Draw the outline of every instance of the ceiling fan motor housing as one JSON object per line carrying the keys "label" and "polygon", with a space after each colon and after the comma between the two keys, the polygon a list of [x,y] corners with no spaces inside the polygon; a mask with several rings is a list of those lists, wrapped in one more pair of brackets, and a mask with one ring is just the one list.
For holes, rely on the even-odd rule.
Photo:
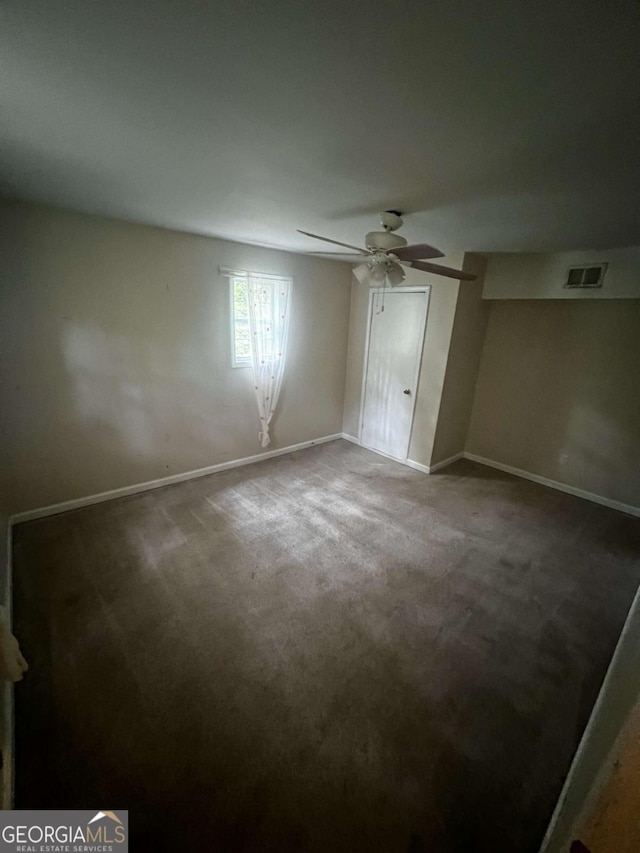
{"label": "ceiling fan motor housing", "polygon": [[407,245],[407,240],[399,235],[386,231],[373,231],[366,234],[365,239],[365,244],[367,248],[374,250],[388,250],[401,247]]}
{"label": "ceiling fan motor housing", "polygon": [[396,231],[403,225],[403,221],[399,212],[392,210],[384,211],[380,214],[380,221],[385,231]]}

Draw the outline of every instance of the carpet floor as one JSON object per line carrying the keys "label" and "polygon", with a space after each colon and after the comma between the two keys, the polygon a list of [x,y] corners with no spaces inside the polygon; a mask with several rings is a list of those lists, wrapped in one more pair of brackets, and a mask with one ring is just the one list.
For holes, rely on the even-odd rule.
{"label": "carpet floor", "polygon": [[268,461],[21,525],[14,529],[14,628],[32,668],[16,690],[16,808],[129,809],[132,851],[336,851],[533,853],[537,851],[640,579],[640,520],[464,460],[430,477],[340,440]]}

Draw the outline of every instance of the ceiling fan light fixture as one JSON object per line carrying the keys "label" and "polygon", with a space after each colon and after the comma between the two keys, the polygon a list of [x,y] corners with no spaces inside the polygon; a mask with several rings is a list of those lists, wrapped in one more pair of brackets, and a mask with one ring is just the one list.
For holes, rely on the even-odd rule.
{"label": "ceiling fan light fixture", "polygon": [[353,269],[353,273],[358,281],[362,284],[369,284],[371,275],[371,271],[369,265],[366,263],[362,263]]}
{"label": "ceiling fan light fixture", "polygon": [[384,283],[386,276],[386,267],[382,264],[375,264],[371,270],[370,274],[371,282],[374,283]]}
{"label": "ceiling fan light fixture", "polygon": [[387,278],[389,283],[392,287],[401,285],[405,278],[405,273],[402,267],[398,264],[390,264],[387,273]]}
{"label": "ceiling fan light fixture", "polygon": [[432,246],[424,243],[408,245],[406,239],[392,232],[402,225],[402,219],[398,211],[388,210],[381,215],[381,221],[384,231],[369,232],[365,238],[366,249],[299,229],[300,234],[355,251],[356,255],[367,259],[352,270],[360,283],[372,286],[389,283],[391,287],[400,285],[406,276],[400,264],[422,271],[462,281],[473,280],[477,277],[465,271],[431,263],[430,259],[444,257],[444,253]]}

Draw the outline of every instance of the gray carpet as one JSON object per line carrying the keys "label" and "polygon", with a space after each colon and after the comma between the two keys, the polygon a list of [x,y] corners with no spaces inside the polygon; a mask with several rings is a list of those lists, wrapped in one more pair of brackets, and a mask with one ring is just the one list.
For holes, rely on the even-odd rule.
{"label": "gray carpet", "polygon": [[18,526],[14,535],[15,628],[32,669],[17,690],[17,807],[129,808],[133,851],[483,851],[536,852],[640,578],[640,521],[464,460],[430,477],[339,440],[270,461]]}

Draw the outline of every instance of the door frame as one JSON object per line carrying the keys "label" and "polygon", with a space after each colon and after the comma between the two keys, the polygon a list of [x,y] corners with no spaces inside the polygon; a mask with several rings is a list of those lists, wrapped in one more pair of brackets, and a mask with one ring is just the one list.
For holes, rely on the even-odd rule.
{"label": "door frame", "polygon": [[[365,343],[363,375],[361,388],[358,439],[359,444],[367,449],[397,461],[404,462],[408,460],[414,425],[418,386],[422,363],[427,322],[430,300],[431,285],[422,285],[418,286],[407,286],[388,288],[371,288],[369,295]],[[366,388],[368,369],[371,329],[373,314],[374,294],[382,294],[389,291],[396,293],[426,293],[426,300],[420,328],[418,351],[413,385],[411,417],[411,424],[405,457],[395,457],[370,447],[362,442],[364,421]]]}

